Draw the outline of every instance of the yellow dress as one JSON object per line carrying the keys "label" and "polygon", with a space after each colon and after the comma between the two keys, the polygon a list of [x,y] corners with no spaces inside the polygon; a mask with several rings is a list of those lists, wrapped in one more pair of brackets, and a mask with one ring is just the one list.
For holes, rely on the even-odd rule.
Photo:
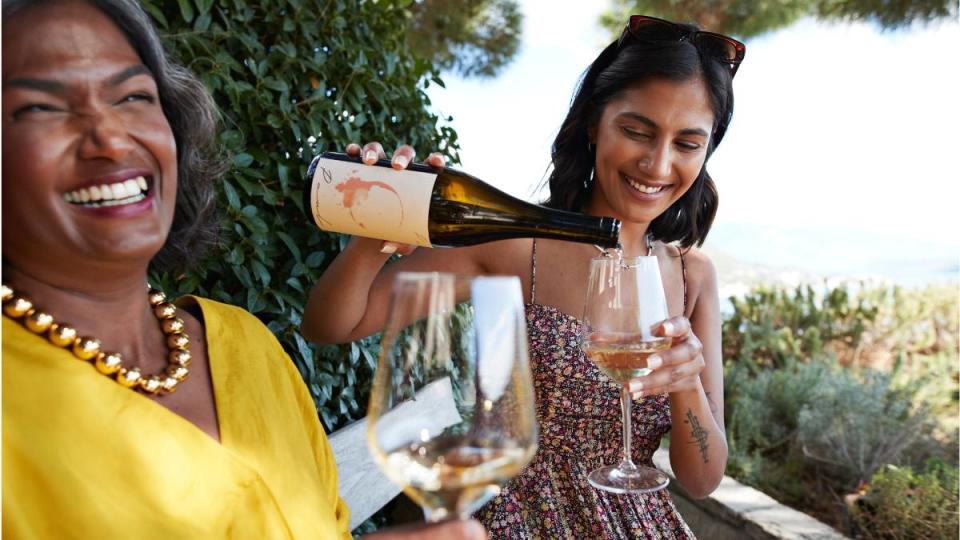
{"label": "yellow dress", "polygon": [[63,538],[211,539],[226,538],[277,539],[323,539],[350,538],[347,507],[337,495],[337,475],[334,459],[312,401],[297,370],[269,330],[245,310],[196,297],[202,311],[221,438],[220,444],[193,424],[142,395],[121,387],[64,349],[59,349],[3,316],[2,525],[4,539]]}

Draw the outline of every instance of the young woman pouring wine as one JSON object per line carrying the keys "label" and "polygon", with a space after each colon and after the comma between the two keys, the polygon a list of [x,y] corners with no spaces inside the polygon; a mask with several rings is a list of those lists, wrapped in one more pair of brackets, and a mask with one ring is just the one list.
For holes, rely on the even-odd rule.
{"label": "young woman pouring wine", "polygon": [[[620,239],[625,256],[656,255],[670,316],[656,328],[659,335],[672,338],[671,347],[648,358],[652,372],[628,382],[633,399],[632,459],[647,466],[662,437],[671,429],[670,460],[679,482],[694,497],[705,497],[721,482],[728,454],[724,430],[719,304],[715,271],[708,257],[696,249],[708,235],[717,207],[717,192],[705,165],[727,130],[733,111],[732,80],[744,55],[744,45],[728,37],[650,17],[632,16],[620,38],[605,48],[585,73],[553,145],[547,206],[622,220]],[[577,337],[591,261],[599,252],[594,246],[546,239],[514,239],[454,249],[419,249],[356,236],[313,288],[303,323],[303,334],[314,341],[330,343],[355,340],[383,329],[391,281],[400,271],[439,271],[472,274],[503,274],[520,276],[527,298],[528,331],[541,434],[539,450],[532,463],[476,514],[494,538],[692,538],[666,491],[618,496],[590,487],[586,473],[621,459],[618,389],[582,354]],[[347,151],[369,163],[387,157],[379,143],[348,146]],[[392,154],[393,168],[403,169],[414,160],[414,150],[405,145]],[[444,165],[441,155],[432,153],[425,162],[438,168]],[[385,264],[393,251],[408,255],[391,264]]]}

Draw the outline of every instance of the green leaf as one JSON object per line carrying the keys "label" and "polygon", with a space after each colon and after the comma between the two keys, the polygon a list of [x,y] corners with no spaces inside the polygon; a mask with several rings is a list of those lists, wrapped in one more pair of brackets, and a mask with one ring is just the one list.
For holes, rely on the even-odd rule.
{"label": "green leaf", "polygon": [[189,23],[194,19],[194,14],[192,6],[190,0],[178,0],[178,3],[183,21]]}
{"label": "green leaf", "polygon": [[207,15],[211,8],[213,4],[214,0],[195,0],[197,5],[198,9],[202,15]]}
{"label": "green leaf", "polygon": [[271,77],[267,77],[262,80],[262,84],[267,87],[280,92],[289,92],[289,86],[285,81],[277,79]]}
{"label": "green leaf", "polygon": [[296,261],[300,261],[302,257],[301,256],[301,252],[299,248],[293,240],[287,233],[281,231],[277,231],[277,236],[287,247],[293,255]]}
{"label": "green leaf", "polygon": [[234,188],[228,181],[224,181],[222,185],[227,198],[227,200],[229,207],[240,211],[241,206],[241,202],[239,196]]}
{"label": "green leaf", "polygon": [[253,157],[249,154],[245,153],[241,153],[234,156],[233,159],[234,166],[241,168],[249,167],[253,161]]}
{"label": "green leaf", "polygon": [[326,257],[326,253],[321,251],[317,251],[310,254],[307,258],[305,262],[308,267],[313,268],[317,268],[322,264]]}
{"label": "green leaf", "polygon": [[260,261],[256,260],[252,260],[251,265],[254,272],[258,277],[262,285],[266,286],[270,284],[271,278],[270,272],[267,269]]}
{"label": "green leaf", "polygon": [[165,16],[161,10],[151,3],[147,3],[143,6],[149,13],[156,22],[158,24],[159,28],[164,29],[169,27],[169,24]]}
{"label": "green leaf", "polygon": [[212,21],[212,19],[209,14],[204,13],[198,17],[194,23],[193,27],[195,31],[200,32],[207,32]]}

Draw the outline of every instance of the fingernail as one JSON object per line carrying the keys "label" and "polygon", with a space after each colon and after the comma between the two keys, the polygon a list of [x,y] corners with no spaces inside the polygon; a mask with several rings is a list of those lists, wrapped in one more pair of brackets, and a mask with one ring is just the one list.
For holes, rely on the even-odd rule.
{"label": "fingernail", "polygon": [[397,246],[391,243],[386,242],[381,246],[380,252],[384,254],[394,254],[397,250]]}
{"label": "fingernail", "polygon": [[643,389],[643,383],[640,381],[631,381],[628,388],[629,392],[637,394],[641,393]]}
{"label": "fingernail", "polygon": [[663,361],[661,356],[657,355],[653,355],[648,358],[648,363],[647,361],[648,368],[653,369],[657,369],[663,365]]}
{"label": "fingernail", "polygon": [[372,150],[368,150],[364,155],[364,160],[368,162],[374,161],[373,162],[377,161],[377,152]]}
{"label": "fingernail", "polygon": [[408,165],[409,161],[407,157],[402,155],[399,155],[394,157],[393,162],[395,165],[399,165],[400,167],[404,168]]}
{"label": "fingernail", "polygon": [[674,329],[674,325],[670,322],[665,322],[664,321],[663,326],[664,333],[668,335],[672,334],[672,333]]}

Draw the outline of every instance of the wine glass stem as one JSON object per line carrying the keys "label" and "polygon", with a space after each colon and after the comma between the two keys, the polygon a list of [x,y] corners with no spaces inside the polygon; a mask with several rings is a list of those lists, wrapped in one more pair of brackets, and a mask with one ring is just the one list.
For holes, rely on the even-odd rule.
{"label": "wine glass stem", "polygon": [[623,441],[624,453],[624,457],[620,465],[621,471],[632,471],[636,470],[636,465],[632,462],[631,455],[631,419],[632,415],[631,411],[632,401],[627,385],[621,385],[620,392],[620,396],[622,411]]}

